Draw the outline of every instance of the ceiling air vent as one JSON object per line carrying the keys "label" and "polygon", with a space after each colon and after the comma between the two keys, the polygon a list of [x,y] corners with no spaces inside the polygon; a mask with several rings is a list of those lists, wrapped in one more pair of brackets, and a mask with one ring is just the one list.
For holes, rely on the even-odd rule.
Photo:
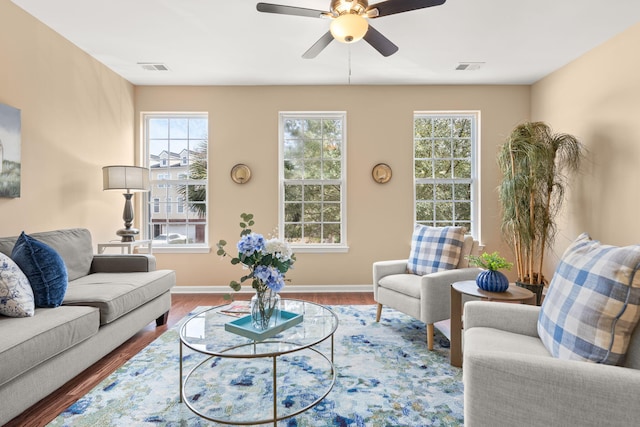
{"label": "ceiling air vent", "polygon": [[161,63],[138,63],[144,70],[149,71],[169,71],[168,67],[165,65]]}
{"label": "ceiling air vent", "polygon": [[473,71],[480,69],[485,63],[483,62],[460,62],[456,68],[456,70]]}

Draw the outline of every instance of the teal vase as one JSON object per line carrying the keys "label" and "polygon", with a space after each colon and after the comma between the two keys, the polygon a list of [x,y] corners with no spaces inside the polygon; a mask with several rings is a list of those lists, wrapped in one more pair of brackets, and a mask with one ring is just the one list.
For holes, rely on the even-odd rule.
{"label": "teal vase", "polygon": [[476,281],[477,284],[480,289],[490,292],[503,292],[507,290],[509,286],[509,282],[507,277],[499,271],[493,270],[484,270],[477,276]]}

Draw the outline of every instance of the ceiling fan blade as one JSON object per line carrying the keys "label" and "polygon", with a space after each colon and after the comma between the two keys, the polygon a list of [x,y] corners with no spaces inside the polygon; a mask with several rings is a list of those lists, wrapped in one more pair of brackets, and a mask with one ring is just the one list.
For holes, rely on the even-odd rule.
{"label": "ceiling fan blade", "polygon": [[328,31],[301,56],[305,59],[310,59],[314,58],[325,48],[329,45],[334,38],[330,31]]}
{"label": "ceiling fan blade", "polygon": [[290,6],[280,5],[267,3],[258,3],[256,7],[259,12],[271,13],[280,14],[300,16],[320,18],[329,12],[318,10]]}
{"label": "ceiling fan blade", "polygon": [[370,25],[364,37],[363,38],[383,56],[387,57],[397,52],[399,48],[392,42]]}
{"label": "ceiling fan blade", "polygon": [[366,11],[377,9],[378,11],[377,16],[371,16],[371,18],[375,18],[410,11],[429,7],[438,6],[444,4],[446,0],[388,0],[383,2],[371,5],[369,7]]}

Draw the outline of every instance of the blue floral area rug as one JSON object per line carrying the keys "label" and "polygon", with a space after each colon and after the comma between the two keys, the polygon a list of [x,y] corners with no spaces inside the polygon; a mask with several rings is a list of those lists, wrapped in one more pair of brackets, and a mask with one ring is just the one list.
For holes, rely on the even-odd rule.
{"label": "blue floral area rug", "polygon": [[[463,399],[462,370],[449,365],[448,340],[437,331],[434,351],[427,351],[424,324],[392,309],[384,308],[381,323],[375,322],[375,306],[332,306],[341,321],[335,335],[334,361],[337,373],[334,387],[325,399],[316,406],[301,414],[278,422],[278,427],[311,427],[334,426],[350,427],[433,426],[459,426],[463,424]],[[194,413],[179,401],[179,323],[158,338],[86,395],[51,422],[49,426],[115,426],[120,427],[143,426],[220,426],[224,425],[205,420]],[[203,356],[186,349],[183,356],[185,371],[202,361]],[[302,397],[278,392],[283,404]],[[241,381],[252,377],[239,369],[237,378]],[[231,365],[224,368],[226,372],[236,369]],[[211,405],[223,404],[212,399]]]}

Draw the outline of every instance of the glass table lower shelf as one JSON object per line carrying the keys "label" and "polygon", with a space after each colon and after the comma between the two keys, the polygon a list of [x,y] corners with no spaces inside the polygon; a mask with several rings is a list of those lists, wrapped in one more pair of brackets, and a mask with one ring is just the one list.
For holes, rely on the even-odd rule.
{"label": "glass table lower shelf", "polygon": [[[191,411],[208,420],[230,425],[251,425],[271,423],[275,426],[278,421],[300,414],[320,403],[332,390],[336,377],[333,358],[334,352],[333,336],[338,326],[338,319],[334,312],[327,307],[306,301],[283,299],[281,309],[293,313],[303,314],[303,321],[263,341],[254,341],[249,338],[225,330],[225,324],[234,319],[223,312],[225,306],[215,307],[194,315],[184,323],[180,330],[180,398]],[[195,351],[186,356],[183,351],[185,347]],[[182,374],[186,366],[189,370],[187,374]]]}

